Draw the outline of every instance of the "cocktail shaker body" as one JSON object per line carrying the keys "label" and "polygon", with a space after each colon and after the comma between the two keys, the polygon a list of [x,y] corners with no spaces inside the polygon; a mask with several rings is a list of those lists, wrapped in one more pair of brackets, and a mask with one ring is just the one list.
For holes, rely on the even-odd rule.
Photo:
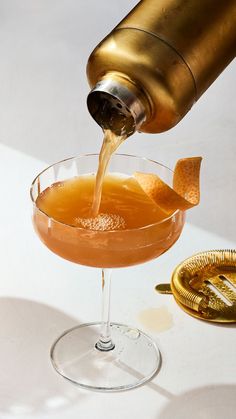
{"label": "cocktail shaker body", "polygon": [[111,124],[113,129],[119,131],[124,123],[128,124],[125,128],[129,134],[137,129],[144,132],[155,133],[166,131],[177,124],[235,56],[236,46],[236,0],[142,0],[94,50],[89,58],[87,66],[87,77],[92,90],[88,97],[88,107],[91,114],[100,125],[106,128]]}

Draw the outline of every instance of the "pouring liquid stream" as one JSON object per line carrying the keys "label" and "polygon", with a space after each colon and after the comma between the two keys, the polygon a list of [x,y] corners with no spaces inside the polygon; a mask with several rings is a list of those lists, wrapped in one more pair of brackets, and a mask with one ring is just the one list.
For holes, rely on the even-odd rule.
{"label": "pouring liquid stream", "polygon": [[104,129],[104,137],[102,146],[100,151],[99,158],[99,163],[96,178],[94,191],[93,200],[91,211],[91,216],[95,218],[98,214],[101,201],[102,189],[103,181],[112,155],[127,137],[127,135],[125,134],[118,135],[109,129]]}

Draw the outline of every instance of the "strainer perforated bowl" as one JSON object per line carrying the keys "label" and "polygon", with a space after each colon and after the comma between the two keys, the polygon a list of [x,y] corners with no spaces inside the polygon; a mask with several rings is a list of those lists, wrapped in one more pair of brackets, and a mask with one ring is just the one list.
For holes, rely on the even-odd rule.
{"label": "strainer perforated bowl", "polygon": [[179,306],[190,315],[207,321],[230,323],[236,322],[236,250],[211,250],[196,254],[179,264],[175,269],[172,275],[171,284],[160,284],[156,286],[156,290],[161,293],[172,293]]}

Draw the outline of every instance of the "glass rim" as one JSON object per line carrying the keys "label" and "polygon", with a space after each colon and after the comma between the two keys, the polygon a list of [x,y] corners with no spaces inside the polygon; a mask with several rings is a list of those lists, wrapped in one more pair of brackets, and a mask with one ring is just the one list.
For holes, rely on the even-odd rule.
{"label": "glass rim", "polygon": [[[185,211],[178,209],[173,212],[173,213],[158,221],[144,226],[133,228],[118,230],[102,230],[88,229],[81,227],[62,222],[50,216],[45,212],[38,207],[33,197],[33,189],[36,182],[39,177],[45,172],[54,166],[65,162],[70,160],[74,160],[83,158],[88,157],[99,157],[99,153],[90,153],[84,154],[63,159],[52,164],[48,166],[39,173],[33,180],[31,184],[30,191],[30,196],[33,204],[37,209],[41,213],[47,217],[52,221],[61,225],[69,227],[79,231],[84,231],[97,233],[101,234],[104,233],[108,234],[109,233],[118,233],[134,231],[147,229],[157,225],[159,225],[169,220],[180,212],[184,213]],[[115,153],[111,156],[129,157],[147,161],[148,162],[153,163],[166,169],[173,174],[173,171],[165,165],[154,160],[148,158],[130,154],[122,153]]]}

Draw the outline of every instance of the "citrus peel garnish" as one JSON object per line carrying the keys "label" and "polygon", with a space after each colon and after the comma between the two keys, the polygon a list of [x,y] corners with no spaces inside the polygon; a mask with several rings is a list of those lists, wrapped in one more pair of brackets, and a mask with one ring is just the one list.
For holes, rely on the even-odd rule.
{"label": "citrus peel garnish", "polygon": [[176,209],[186,210],[198,204],[200,199],[200,189],[199,185],[201,157],[192,157],[188,158],[184,158],[177,161],[174,171],[173,178],[173,188],[172,188],[159,178],[161,177],[154,174],[150,174],[139,172],[134,173],[135,178],[145,193],[167,214],[173,213]]}

